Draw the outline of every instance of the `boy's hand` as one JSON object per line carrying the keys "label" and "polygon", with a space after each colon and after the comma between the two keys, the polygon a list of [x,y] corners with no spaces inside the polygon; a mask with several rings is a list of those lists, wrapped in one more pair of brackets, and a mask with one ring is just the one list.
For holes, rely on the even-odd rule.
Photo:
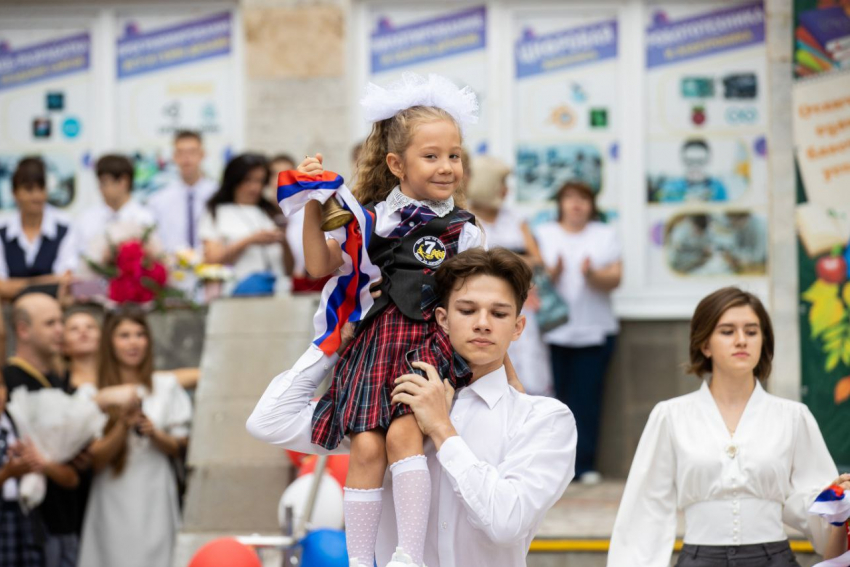
{"label": "boy's hand", "polygon": [[317,153],[314,157],[306,156],[304,160],[299,165],[296,170],[302,173],[310,175],[320,175],[324,172],[322,164],[323,162],[323,157],[321,153]]}

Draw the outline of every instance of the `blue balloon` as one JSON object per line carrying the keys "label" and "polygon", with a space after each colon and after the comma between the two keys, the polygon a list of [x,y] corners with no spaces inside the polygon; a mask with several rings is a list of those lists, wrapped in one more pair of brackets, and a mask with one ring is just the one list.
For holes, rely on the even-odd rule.
{"label": "blue balloon", "polygon": [[346,549],[345,534],[343,530],[322,529],[309,533],[302,541],[302,567],[350,567]]}

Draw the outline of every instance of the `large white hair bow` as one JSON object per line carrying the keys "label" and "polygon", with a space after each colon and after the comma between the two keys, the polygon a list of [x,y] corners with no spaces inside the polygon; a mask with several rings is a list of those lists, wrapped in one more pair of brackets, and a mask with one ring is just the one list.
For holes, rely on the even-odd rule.
{"label": "large white hair bow", "polygon": [[370,122],[377,122],[391,117],[401,111],[414,106],[430,106],[440,108],[449,113],[461,127],[478,122],[477,114],[479,107],[477,97],[469,85],[461,89],[444,77],[430,73],[427,78],[412,72],[404,72],[401,79],[384,88],[373,83],[367,85],[365,94],[361,101],[365,118]]}

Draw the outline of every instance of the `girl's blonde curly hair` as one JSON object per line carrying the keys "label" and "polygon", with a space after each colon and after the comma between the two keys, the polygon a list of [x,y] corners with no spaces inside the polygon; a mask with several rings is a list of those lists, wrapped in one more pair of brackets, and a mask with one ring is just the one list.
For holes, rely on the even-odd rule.
{"label": "girl's blonde curly hair", "polygon": [[[409,146],[418,126],[424,123],[446,120],[457,125],[453,117],[446,111],[440,108],[427,106],[413,106],[398,113],[392,117],[375,123],[370,134],[364,143],[356,167],[357,175],[353,192],[360,203],[366,204],[385,200],[395,186],[399,184],[399,179],[391,172],[386,162],[387,154],[392,153],[402,156]],[[460,185],[454,195],[456,205],[465,209],[465,201],[462,194],[462,188]],[[462,134],[459,126],[458,132],[462,140]]]}

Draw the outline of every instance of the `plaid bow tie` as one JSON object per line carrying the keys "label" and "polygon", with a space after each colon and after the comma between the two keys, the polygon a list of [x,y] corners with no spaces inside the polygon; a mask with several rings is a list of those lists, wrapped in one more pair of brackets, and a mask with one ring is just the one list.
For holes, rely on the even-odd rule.
{"label": "plaid bow tie", "polygon": [[439,216],[427,207],[410,204],[402,208],[400,212],[401,216],[401,221],[397,227],[391,232],[390,237],[396,237],[400,238],[405,236],[412,230],[417,227],[424,224]]}

